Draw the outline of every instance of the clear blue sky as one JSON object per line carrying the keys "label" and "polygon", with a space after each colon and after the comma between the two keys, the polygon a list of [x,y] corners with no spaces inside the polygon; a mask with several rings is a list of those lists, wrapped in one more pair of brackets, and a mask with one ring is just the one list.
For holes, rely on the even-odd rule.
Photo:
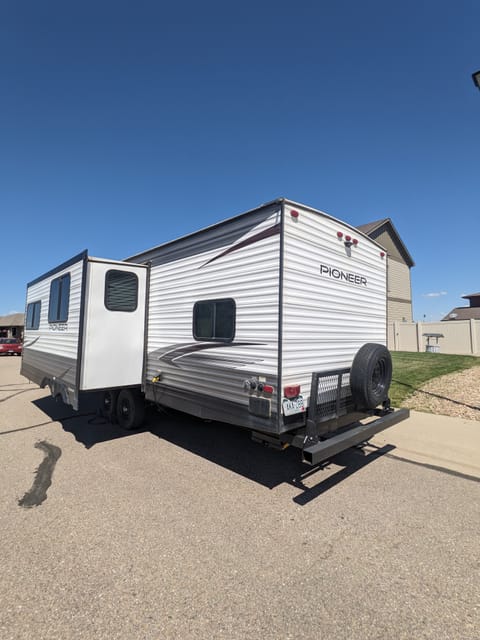
{"label": "clear blue sky", "polygon": [[455,306],[467,304],[460,295],[480,291],[480,92],[474,87],[470,74],[480,68],[480,3],[476,0],[328,1],[154,2],[25,0],[0,4],[0,206],[2,220],[0,258],[0,315],[24,309],[25,283],[84,249],[99,257],[120,259],[282,196],[322,209],[355,225],[390,216],[417,264],[412,273],[415,319],[436,320]]}

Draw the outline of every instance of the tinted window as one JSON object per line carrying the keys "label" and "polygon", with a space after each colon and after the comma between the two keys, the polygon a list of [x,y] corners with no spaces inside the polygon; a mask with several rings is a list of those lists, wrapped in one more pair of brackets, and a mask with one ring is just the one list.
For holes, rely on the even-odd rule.
{"label": "tinted window", "polygon": [[105,305],[108,310],[115,311],[120,311],[131,312],[136,310],[138,301],[138,278],[136,274],[130,272],[115,270],[111,270],[107,272],[105,282]]}
{"label": "tinted window", "polygon": [[70,275],[69,273],[55,279],[51,282],[48,320],[50,323],[61,322],[66,322],[68,318],[70,287]]}
{"label": "tinted window", "polygon": [[223,299],[197,302],[194,306],[193,317],[193,335],[196,340],[208,340],[229,341],[233,340],[235,333],[235,318],[236,312],[235,301],[232,299]]}
{"label": "tinted window", "polygon": [[26,325],[26,329],[37,330],[39,327],[40,322],[41,302],[39,301],[27,304]]}

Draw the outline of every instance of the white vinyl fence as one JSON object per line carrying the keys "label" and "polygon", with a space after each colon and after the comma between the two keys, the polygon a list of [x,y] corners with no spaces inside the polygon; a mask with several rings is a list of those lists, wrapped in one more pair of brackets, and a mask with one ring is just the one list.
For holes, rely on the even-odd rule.
{"label": "white vinyl fence", "polygon": [[[480,356],[480,320],[464,320],[460,321],[431,322],[427,323],[394,322],[389,331],[389,348],[394,351],[409,351],[418,352],[427,351],[428,338],[423,334],[442,334],[443,337],[438,338],[438,351],[442,353],[462,355],[473,355]],[[430,345],[435,348],[437,344],[436,338],[430,338]]]}

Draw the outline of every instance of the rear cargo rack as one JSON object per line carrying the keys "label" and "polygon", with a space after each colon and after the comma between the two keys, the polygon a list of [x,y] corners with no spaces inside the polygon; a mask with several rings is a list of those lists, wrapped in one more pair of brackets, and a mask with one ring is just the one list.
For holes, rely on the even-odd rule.
{"label": "rear cargo rack", "polygon": [[[322,372],[313,372],[312,377],[310,399],[307,417],[305,433],[302,444],[303,454],[303,460],[310,464],[315,464],[328,459],[341,451],[366,441],[377,433],[407,418],[410,412],[406,409],[392,410],[388,399],[383,403],[383,407],[367,411],[358,411],[353,399],[350,386],[350,368],[343,368]],[[364,424],[360,420],[373,417],[374,420]],[[292,443],[296,446],[300,446],[299,439],[295,438]]]}
{"label": "rear cargo rack", "polygon": [[332,370],[325,372],[314,372],[312,376],[309,407],[307,420],[315,424],[331,420],[347,414],[353,409],[353,402],[350,387],[350,368]]}

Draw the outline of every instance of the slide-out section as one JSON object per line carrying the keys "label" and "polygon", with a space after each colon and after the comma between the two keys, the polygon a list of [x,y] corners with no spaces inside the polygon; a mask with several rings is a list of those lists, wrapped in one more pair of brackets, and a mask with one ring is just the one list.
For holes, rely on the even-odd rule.
{"label": "slide-out section", "polygon": [[55,396],[60,395],[64,402],[78,408],[79,392],[119,386],[140,385],[142,377],[147,266],[90,258],[85,251],[28,284],[24,344],[21,374],[43,387],[48,385]]}

